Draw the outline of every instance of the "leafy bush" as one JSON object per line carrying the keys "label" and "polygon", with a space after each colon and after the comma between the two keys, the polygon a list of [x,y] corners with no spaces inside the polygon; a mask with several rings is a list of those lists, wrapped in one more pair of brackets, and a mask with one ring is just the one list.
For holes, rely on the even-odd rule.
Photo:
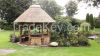
{"label": "leafy bush", "polygon": [[0,20],[0,28],[3,29],[4,29],[6,22],[5,20]]}
{"label": "leafy bush", "polygon": [[[59,44],[59,46],[88,46],[89,45],[87,35],[89,32],[83,31],[77,30],[79,29],[76,30],[74,29],[70,22],[63,18],[59,18],[58,20],[57,18],[57,23],[54,25],[60,26],[55,28],[57,29],[53,31],[51,36],[51,40],[54,41],[58,42]],[[59,27],[61,27],[61,28],[59,31]],[[83,25],[84,25],[84,24],[83,23]]]}
{"label": "leafy bush", "polygon": [[4,26],[2,28],[5,30],[13,30],[13,25],[4,24]]}
{"label": "leafy bush", "polygon": [[87,35],[90,33],[84,32],[80,32],[82,31],[78,32],[78,34],[77,34],[79,38],[78,39],[78,44],[81,46],[89,46],[90,45],[88,39]]}
{"label": "leafy bush", "polygon": [[10,36],[10,42],[14,43],[19,42],[19,39],[16,35],[12,34]]}
{"label": "leafy bush", "polygon": [[87,35],[89,34],[87,33],[79,31],[81,32],[72,32],[74,31],[68,33],[66,38],[62,35],[58,34],[60,33],[54,32],[52,34],[52,38],[50,38],[54,41],[58,42],[59,44],[59,46],[89,46],[90,45],[88,41]]}
{"label": "leafy bush", "polygon": [[13,30],[13,24],[10,24],[10,25],[5,21],[7,20],[0,20],[0,28],[6,30]]}
{"label": "leafy bush", "polygon": [[68,38],[68,40],[67,40],[70,44],[72,46],[88,46],[89,44],[87,36],[89,34],[87,32],[83,32],[79,31],[78,32],[74,31],[72,31],[67,35],[69,35]]}
{"label": "leafy bush", "polygon": [[67,28],[68,30],[68,26],[72,25],[71,24],[69,20],[64,18],[65,17],[57,17],[56,20],[57,22],[55,24],[56,28],[52,33],[51,39],[52,41],[56,41],[59,42],[60,47],[61,46],[65,45],[65,43],[67,39],[66,40],[68,32]]}

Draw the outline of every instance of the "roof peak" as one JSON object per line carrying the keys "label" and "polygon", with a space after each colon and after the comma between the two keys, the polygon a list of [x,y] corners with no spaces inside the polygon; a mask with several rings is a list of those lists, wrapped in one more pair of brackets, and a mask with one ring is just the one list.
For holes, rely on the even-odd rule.
{"label": "roof peak", "polygon": [[28,8],[40,8],[42,6],[38,5],[32,5]]}

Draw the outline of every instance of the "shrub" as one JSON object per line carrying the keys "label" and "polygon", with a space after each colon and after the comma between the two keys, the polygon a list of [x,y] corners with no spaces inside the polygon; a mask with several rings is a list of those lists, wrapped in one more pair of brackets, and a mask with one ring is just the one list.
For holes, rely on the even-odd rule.
{"label": "shrub", "polygon": [[4,26],[2,28],[5,30],[13,30],[13,25],[4,24]]}
{"label": "shrub", "polygon": [[19,42],[19,39],[16,35],[12,34],[10,36],[10,42],[14,43]]}
{"label": "shrub", "polygon": [[[67,41],[68,29],[67,31],[68,27],[68,26],[72,25],[71,24],[69,20],[62,17],[56,17],[59,18],[55,20],[57,21],[55,24],[56,28],[52,33],[51,40],[53,41],[57,41],[58,42],[60,46],[64,46],[66,43],[65,42]],[[58,28],[58,26],[59,26],[59,27]]]}
{"label": "shrub", "polygon": [[78,32],[72,32],[68,33],[68,35],[66,39],[64,36],[60,36],[58,33],[52,34],[52,38],[50,38],[54,41],[58,42],[59,44],[59,46],[89,46],[90,45],[88,41],[88,36],[87,38],[88,33],[84,32],[80,32],[82,31]]}
{"label": "shrub", "polygon": [[3,29],[6,23],[6,21],[4,20],[0,20],[0,28]]}
{"label": "shrub", "polygon": [[80,32],[82,31],[78,32],[78,34],[77,34],[79,38],[78,39],[78,44],[81,46],[89,46],[90,45],[88,39],[87,35],[90,33],[84,32]]}
{"label": "shrub", "polygon": [[51,35],[51,40],[55,42],[55,41],[59,43],[59,46],[88,46],[89,45],[87,35],[89,32],[89,30],[87,33],[87,27],[89,26],[90,28],[90,24],[86,23],[87,24],[81,24],[84,26],[85,25],[87,26],[83,28],[86,28],[84,32],[83,29],[81,32],[80,30],[73,28],[73,27],[69,21],[66,20],[68,19],[60,18],[56,20],[58,21],[56,22],[58,23],[54,24],[60,27],[61,27],[60,31],[58,27],[55,28],[57,29],[53,31]]}

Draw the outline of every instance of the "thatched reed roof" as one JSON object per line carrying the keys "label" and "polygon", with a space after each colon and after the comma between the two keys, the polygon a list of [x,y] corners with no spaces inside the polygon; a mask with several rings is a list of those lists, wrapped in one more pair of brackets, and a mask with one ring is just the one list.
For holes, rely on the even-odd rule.
{"label": "thatched reed roof", "polygon": [[30,9],[28,9],[15,20],[14,22],[19,23],[23,22],[24,23],[41,23],[46,22],[51,23],[56,21],[52,19],[39,5],[32,5],[28,8]]}

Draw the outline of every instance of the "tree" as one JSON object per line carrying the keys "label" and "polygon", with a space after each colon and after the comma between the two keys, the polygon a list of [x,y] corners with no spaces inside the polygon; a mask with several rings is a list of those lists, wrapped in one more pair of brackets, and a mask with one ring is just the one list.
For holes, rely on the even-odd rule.
{"label": "tree", "polygon": [[100,0],[76,0],[80,2],[81,1],[85,1],[86,3],[90,2],[94,2],[89,5],[91,5],[99,7],[100,3]]}
{"label": "tree", "polygon": [[56,25],[56,29],[52,32],[52,35],[51,40],[59,42],[59,45],[63,46],[63,44],[64,46],[67,41],[69,31],[68,30],[69,26],[71,26],[71,24],[69,20],[65,19],[65,18],[60,16],[56,16],[55,20],[58,21],[54,24]]}
{"label": "tree", "polygon": [[89,22],[90,20],[89,16],[89,13],[87,13],[86,18],[86,22],[90,23]]}
{"label": "tree", "polygon": [[75,18],[71,18],[73,19],[69,19],[71,20],[71,24],[74,26],[80,26],[80,20],[79,20]]}
{"label": "tree", "polygon": [[100,28],[100,14],[99,12],[99,16],[95,18],[95,26],[96,28]]}
{"label": "tree", "polygon": [[100,17],[96,18],[95,19],[95,26],[96,28],[100,28]]}
{"label": "tree", "polygon": [[43,1],[40,0],[38,1],[42,8],[53,18],[56,18],[54,17],[62,14],[61,11],[62,10],[61,7],[62,6],[60,6],[53,0],[41,0]]}
{"label": "tree", "polygon": [[93,14],[90,14],[90,21],[91,29],[94,29],[95,25],[94,18],[93,19]]}
{"label": "tree", "polygon": [[91,15],[87,14],[86,17],[86,22],[90,23],[92,31],[94,29],[95,25],[95,21],[93,17],[93,14],[89,14]]}
{"label": "tree", "polygon": [[9,25],[21,14],[32,4],[32,0],[0,0],[0,14],[1,18],[6,20],[7,21]]}
{"label": "tree", "polygon": [[75,15],[77,10],[78,10],[77,7],[77,5],[75,1],[69,1],[69,3],[65,5],[67,15],[70,17],[71,17]]}
{"label": "tree", "polygon": [[6,23],[6,21],[4,20],[0,20],[0,29],[3,29]]}

